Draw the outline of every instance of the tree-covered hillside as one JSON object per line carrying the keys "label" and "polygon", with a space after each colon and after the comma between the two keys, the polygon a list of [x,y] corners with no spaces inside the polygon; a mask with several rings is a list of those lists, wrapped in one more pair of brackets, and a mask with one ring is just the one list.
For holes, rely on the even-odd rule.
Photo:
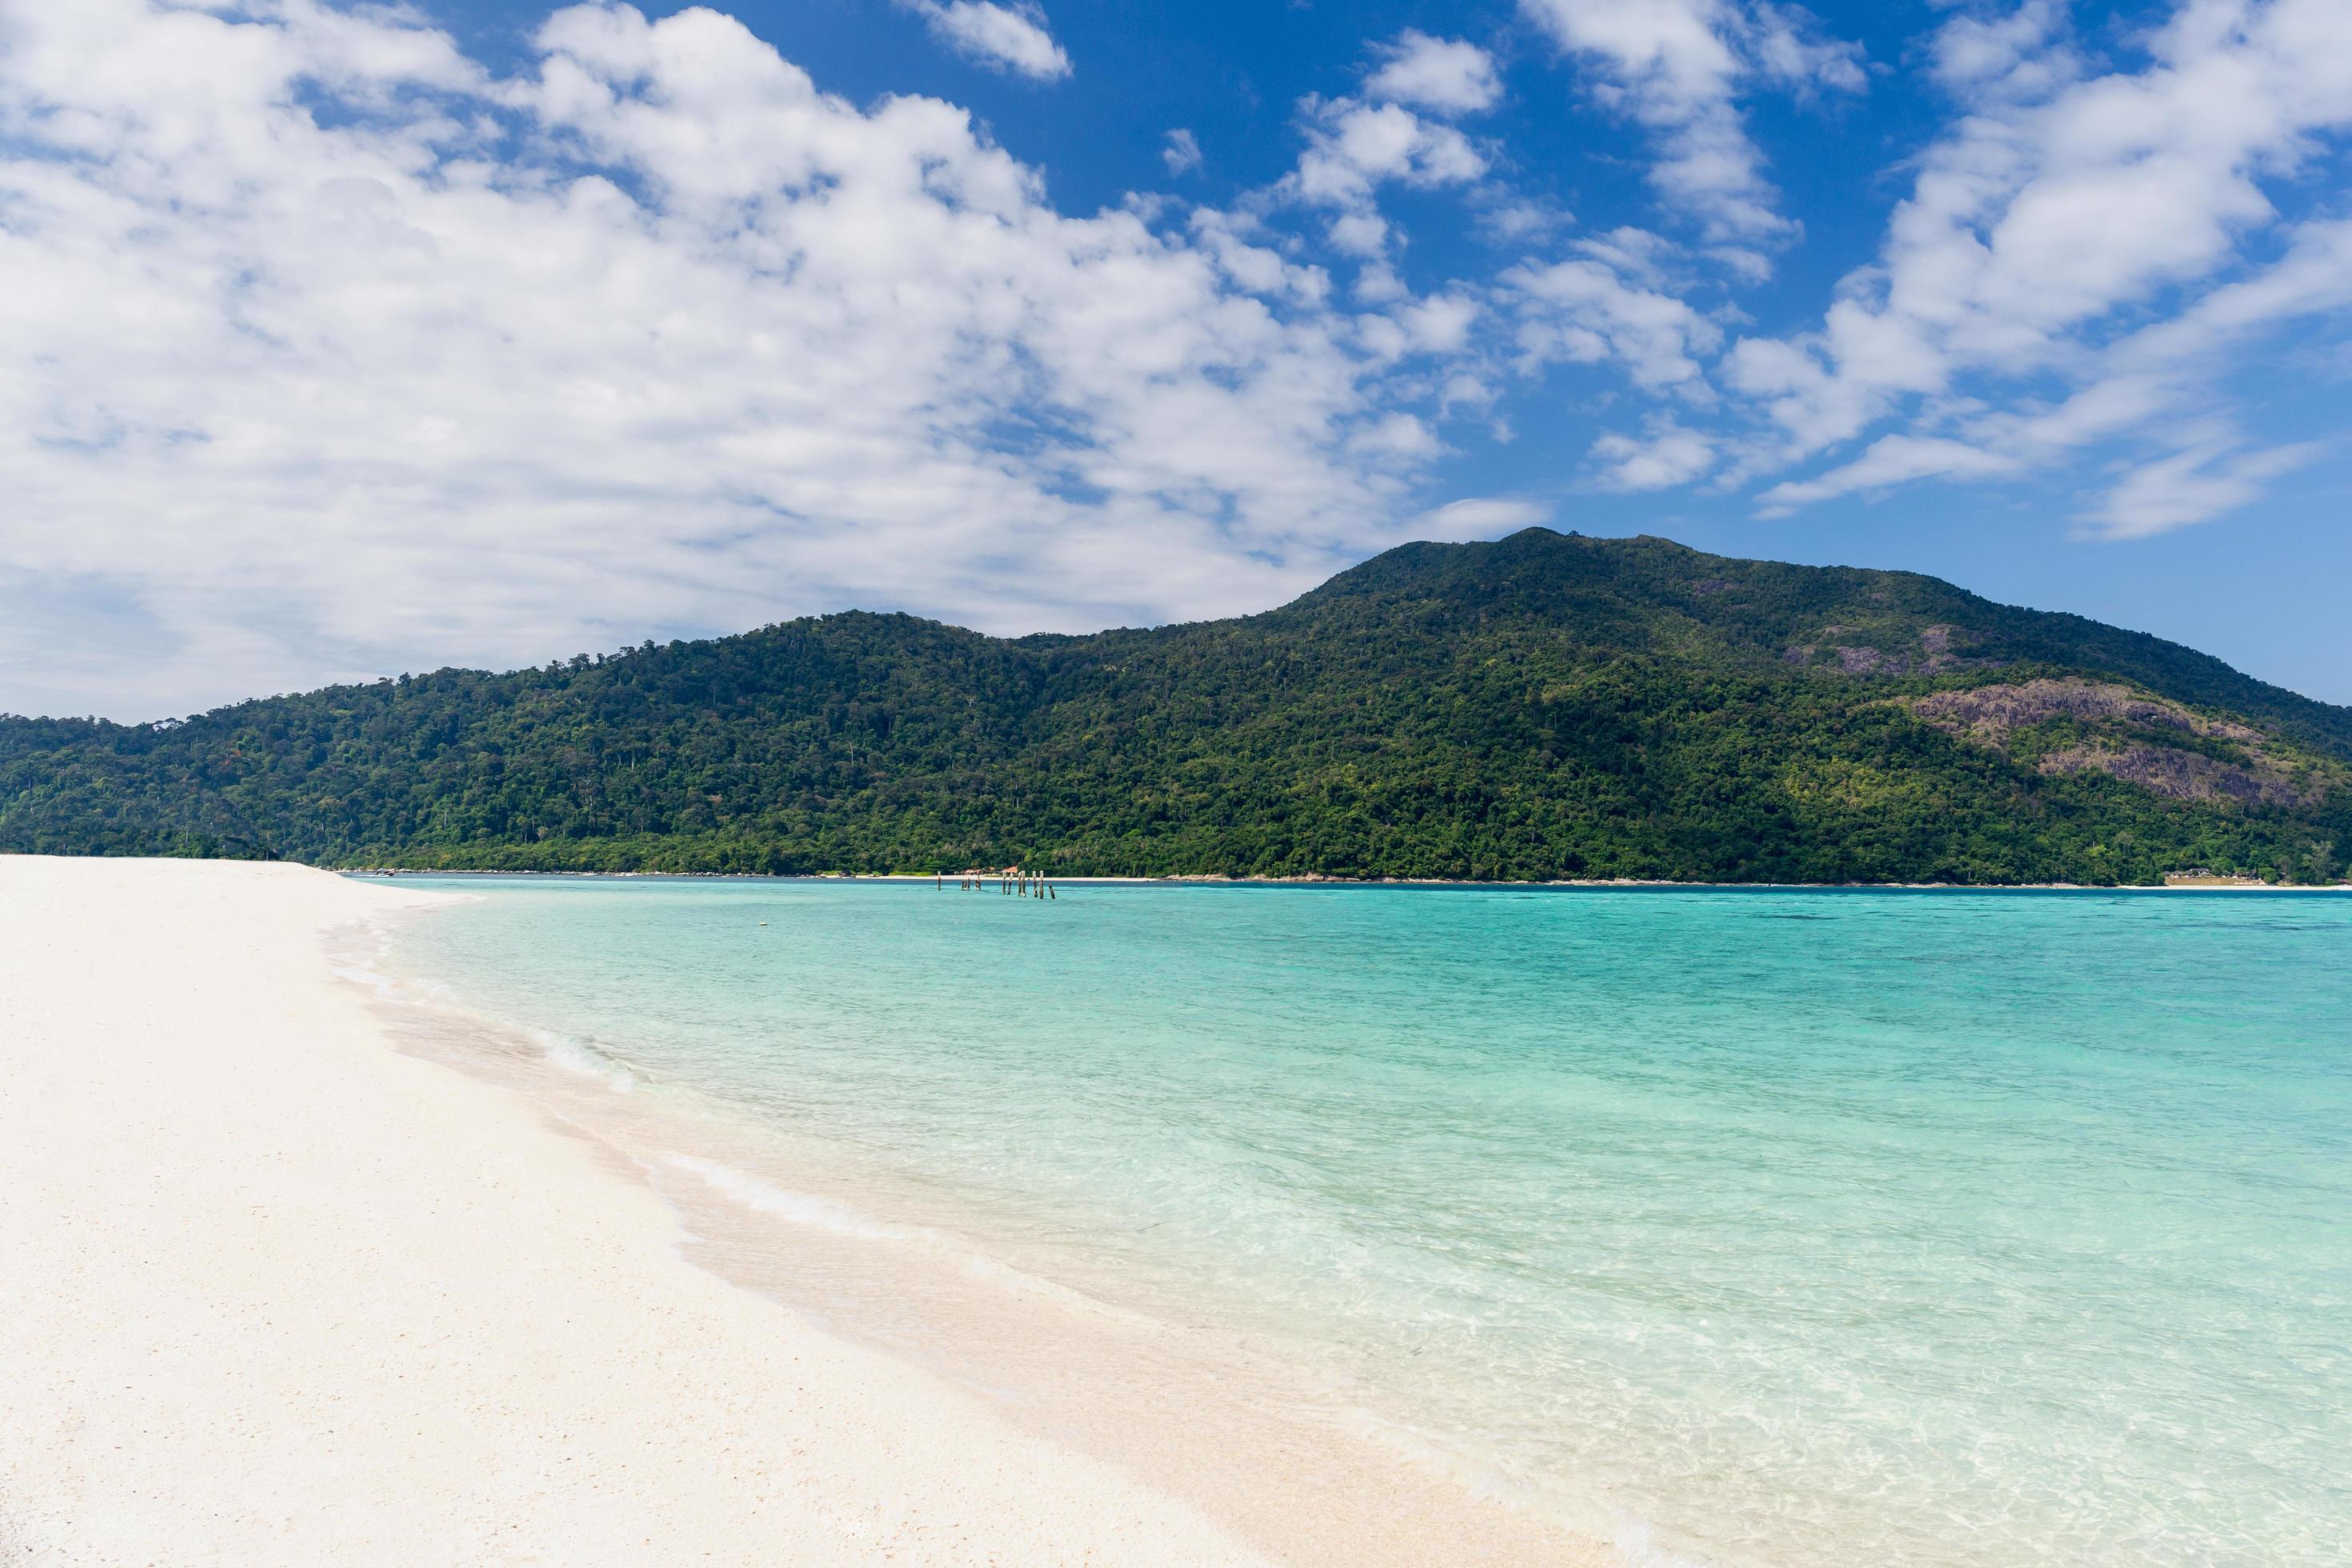
{"label": "tree-covered hillside", "polygon": [[1075,874],[1210,873],[1433,878],[2140,882],[2196,867],[2297,880],[2336,879],[2352,852],[2352,713],[2254,681],[2195,651],[2075,617],[2009,608],[1919,575],[1710,557],[1662,540],[1605,541],[1531,530],[1491,544],[1402,546],[1276,611],[1237,620],[1007,641],[901,616],[848,613],[500,675],[457,670],[245,703],[165,725],[0,719],[0,849],[64,853],[276,854],[329,865],[803,872],[945,869],[1022,860]]}

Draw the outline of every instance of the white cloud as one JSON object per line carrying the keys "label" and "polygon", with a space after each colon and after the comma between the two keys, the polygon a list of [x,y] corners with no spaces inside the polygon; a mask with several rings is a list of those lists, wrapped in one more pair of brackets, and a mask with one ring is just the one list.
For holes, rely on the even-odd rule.
{"label": "white cloud", "polygon": [[[215,13],[126,0],[0,1],[0,591],[87,605],[86,637],[121,637],[115,656],[0,666],[0,706],[152,714],[342,675],[535,658],[856,604],[928,610],[994,629],[1075,628],[1255,609],[1314,583],[1397,525],[1442,441],[1412,405],[1447,379],[1430,367],[1394,385],[1316,268],[1285,258],[1244,216],[1202,213],[1171,235],[1128,210],[1074,219],[1046,205],[1037,177],[940,100],[894,97],[864,110],[833,96],[727,16],[692,9],[653,22],[624,5],[577,5],[549,19],[520,74],[497,78],[408,14],[265,0]],[[1460,340],[1443,306],[1426,302],[1397,318],[1421,353]],[[1443,155],[1412,151],[1401,166],[1436,177]]]}
{"label": "white cloud", "polygon": [[2171,454],[2129,469],[2083,519],[2092,532],[2108,539],[2141,538],[2204,521],[2244,507],[2262,495],[2270,481],[2315,458],[2321,452],[2316,444],[2298,444],[2252,451],[2242,450],[2233,432],[2215,431]]}
{"label": "white cloud", "polygon": [[1518,498],[1474,498],[1454,501],[1413,517],[1401,534],[1405,538],[1451,542],[1494,538],[1525,528],[1547,523],[1552,516],[1551,508]]}
{"label": "white cloud", "polygon": [[1360,302],[1370,305],[1381,305],[1410,298],[1410,291],[1401,277],[1384,258],[1375,258],[1368,261],[1360,269],[1352,290],[1354,296]]}
{"label": "white cloud", "polygon": [[2019,458],[1950,438],[1891,436],[1877,440],[1857,459],[1811,480],[1785,482],[1768,490],[1760,498],[1768,515],[1781,515],[1800,506],[1854,493],[1874,493],[1924,478],[1974,479],[2002,478],[2019,471]]}
{"label": "white cloud", "polygon": [[2104,356],[2117,366],[2144,370],[2203,361],[2242,342],[2250,334],[2282,322],[2352,305],[2352,220],[2311,220],[2291,227],[2285,250],[2277,261],[2238,280],[2211,289],[2173,317],[2141,329],[2120,342]]}
{"label": "white cloud", "polygon": [[1203,164],[1203,153],[1193,132],[1188,128],[1179,128],[1168,132],[1162,152],[1163,161],[1171,174],[1180,176],[1199,170]]}
{"label": "white cloud", "polygon": [[1576,251],[1605,263],[1629,278],[1652,287],[1661,286],[1664,266],[1675,254],[1675,247],[1659,235],[1628,225],[1576,242]]}
{"label": "white cloud", "polygon": [[1521,10],[1563,50],[1585,63],[1600,100],[1649,129],[1659,147],[1651,179],[1671,205],[1697,218],[1709,239],[1734,245],[1744,272],[1751,273],[1760,258],[1753,244],[1791,237],[1796,226],[1776,210],[1777,195],[1762,172],[1763,158],[1748,136],[1738,100],[1749,83],[1798,89],[1858,91],[1865,85],[1856,46],[1820,37],[1808,14],[1792,7],[1733,0],[1520,0]]}
{"label": "white cloud", "polygon": [[[1497,389],[1560,362],[1611,367],[1651,400],[1590,448],[1594,481],[1622,490],[1760,482],[1774,510],[1927,480],[1999,481],[2139,452],[2084,508],[2086,531],[2128,538],[2244,506],[2310,449],[2250,443],[2209,422],[2250,343],[2352,302],[2352,219],[2280,220],[2271,204],[2352,116],[2352,17],[2337,0],[2189,1],[2136,69],[2091,75],[2050,4],[1948,20],[1922,58],[1965,112],[1917,161],[1875,262],[1846,279],[1812,331],[1724,344],[1736,312],[1682,295],[1707,257],[1756,275],[1779,224],[1739,114],[1743,94],[1771,85],[1844,91],[1856,59],[1788,11],[1721,0],[1542,0],[1604,97],[1656,139],[1661,190],[1715,136],[1727,160],[1686,187],[1709,237],[1570,223],[1506,189],[1504,153],[1445,121],[1489,96],[1469,46],[1406,34],[1375,59],[1362,96],[1303,102],[1294,172],[1229,212],[1151,197],[1073,217],[957,106],[921,97],[846,103],[722,15],[582,4],[551,17],[513,74],[492,72],[410,12],[278,0],[198,7],[150,0],[0,1],[0,705],[143,711],[453,659],[495,664],[860,603],[941,614],[992,629],[1075,628],[1263,607],[1413,528],[1489,531],[1506,513],[1417,510],[1461,410],[1511,437]],[[1472,222],[1543,257],[1431,288],[1381,204],[1398,188],[1464,191]],[[1181,174],[1199,147],[1178,131],[1162,154]],[[1767,220],[1744,232],[1725,216],[1751,196]],[[99,627],[67,652],[42,627]]]}
{"label": "white cloud", "polygon": [[1603,488],[1626,491],[1645,491],[1686,484],[1705,475],[1716,464],[1716,444],[1706,436],[1669,420],[1658,422],[1640,440],[1612,432],[1595,440],[1591,453],[1605,465],[1601,478]]}
{"label": "white cloud", "polygon": [[1365,104],[1350,99],[1308,100],[1303,108],[1309,144],[1289,181],[1290,192],[1309,204],[1351,207],[1370,202],[1378,184],[1391,181],[1424,188],[1467,184],[1486,173],[1486,161],[1457,129],[1431,121],[1396,104]]}
{"label": "white cloud", "polygon": [[1332,247],[1350,256],[1370,258],[1384,255],[1389,238],[1389,225],[1377,213],[1365,210],[1345,213],[1332,219],[1327,226],[1326,237]]}
{"label": "white cloud", "polygon": [[1465,294],[1456,293],[1429,297],[1416,301],[1396,313],[1412,346],[1423,353],[1449,354],[1459,353],[1468,346],[1471,331],[1483,311],[1479,302]]}
{"label": "white cloud", "polygon": [[1630,284],[1613,268],[1596,260],[1572,259],[1547,266],[1525,265],[1505,272],[1500,284],[1516,309],[1521,368],[1531,373],[1554,361],[1597,363],[1613,360],[1622,363],[1636,384],[1652,391],[1673,390],[1703,401],[1711,396],[1696,357],[1720,344],[1721,330],[1685,301],[1670,294]]}
{"label": "white cloud", "polygon": [[1425,421],[1410,414],[1394,412],[1357,429],[1348,444],[1352,451],[1418,464],[1441,455],[1445,447]]}
{"label": "white cloud", "polygon": [[[1744,340],[1725,359],[1724,380],[1767,410],[1779,441],[1759,464],[1774,467],[1835,447],[1893,417],[1909,426],[1832,473],[1768,491],[1767,503],[1781,507],[1929,475],[2024,472],[2080,447],[2196,408],[2224,347],[2289,317],[2352,303],[2352,226],[2320,220],[2288,228],[2285,256],[2250,273],[2252,241],[2278,224],[2264,182],[2294,174],[2309,157],[2313,134],[2352,125],[2352,13],[2337,0],[2192,0],[2149,39],[2146,67],[2088,77],[2063,33],[2064,13],[2037,2],[1994,20],[1961,15],[1938,31],[1932,52],[1937,78],[1960,95],[1966,116],[1923,156],[1913,191],[1893,214],[1879,260],[1848,279],[1818,331],[1790,340]],[[2118,536],[2152,531],[2148,486],[2173,479],[2207,498],[2181,509],[2210,516],[2212,500],[2260,483],[2268,470],[2207,455],[2162,459],[2125,486],[2124,510],[2095,513],[2103,531]],[[2076,389],[2053,407],[2018,399],[2016,388],[2053,374]]]}
{"label": "white cloud", "polygon": [[1383,64],[1366,80],[1365,94],[1372,99],[1410,105],[1440,114],[1451,115],[1481,112],[1491,108],[1500,96],[1501,87],[1493,58],[1485,49],[1465,41],[1442,39],[1410,28],[1379,51]]}
{"label": "white cloud", "polygon": [[1320,308],[1331,295],[1329,277],[1321,267],[1292,261],[1276,247],[1280,242],[1259,217],[1250,214],[1205,207],[1194,209],[1188,225],[1196,242],[1235,289],[1310,308]]}
{"label": "white cloud", "polygon": [[[2299,225],[2281,259],[2237,282],[2211,289],[2179,314],[2141,329],[2084,360],[2079,389],[2053,404],[2027,400],[2007,409],[1972,408],[1951,417],[1958,437],[1895,434],[1877,439],[1860,458],[1811,479],[1780,484],[1760,498],[1771,514],[1843,495],[1874,492],[1921,479],[2013,479],[2035,473],[2096,444],[2181,418],[2201,403],[2200,382],[2231,363],[2227,353],[2256,331],[2293,319],[2352,304],[2352,220]],[[2232,430],[2208,418],[2184,426],[2190,437],[2178,453],[2137,466],[2087,518],[2096,537],[2137,538],[2221,514],[2258,494],[2263,483],[2315,453],[2309,446],[2281,447],[2277,467],[2262,454],[2240,461],[2230,456],[2243,444]],[[2178,487],[2175,500],[2163,499],[2166,486]]]}
{"label": "white cloud", "polygon": [[1821,89],[1854,93],[1864,91],[1868,82],[1860,45],[1822,35],[1816,18],[1800,6],[1754,0],[1747,7],[1729,10],[1729,30],[1738,40],[1756,77],[1804,96]]}
{"label": "white cloud", "polygon": [[964,55],[982,63],[1041,80],[1054,80],[1066,77],[1072,69],[1068,56],[1049,32],[1043,11],[1034,5],[1002,5],[987,0],[899,0],[900,5],[922,16],[934,35]]}
{"label": "white cloud", "polygon": [[[1462,353],[1470,344],[1473,331],[1484,312],[1480,301],[1465,293],[1448,293],[1415,300],[1404,296],[1401,284],[1396,298],[1404,300],[1383,314],[1366,314],[1358,320],[1359,336],[1368,353],[1384,363],[1412,354],[1451,356]],[[1486,399],[1475,395],[1469,401],[1482,403]]]}
{"label": "white cloud", "polygon": [[2081,63],[2063,39],[2066,16],[2055,0],[2029,0],[2005,15],[1990,16],[1964,13],[1954,16],[1939,28],[1930,45],[1934,76],[1948,88],[1965,94],[2038,99],[2079,72]]}
{"label": "white cloud", "polygon": [[1513,197],[1491,204],[1475,214],[1474,229],[1487,243],[1500,247],[1517,247],[1551,237],[1574,226],[1574,216],[1564,209],[1535,200]]}
{"label": "white cloud", "polygon": [[1582,52],[1608,68],[1607,91],[1666,103],[1696,103],[1727,97],[1741,67],[1728,36],[1729,7],[1714,0],[1524,0],[1524,8],[1563,48]]}
{"label": "white cloud", "polygon": [[1334,212],[1325,226],[1325,238],[1335,250],[1361,261],[1354,290],[1360,302],[1381,303],[1404,296],[1408,289],[1389,261],[1393,229],[1378,209],[1378,189],[1390,182],[1422,189],[1468,185],[1486,173],[1486,160],[1461,132],[1394,103],[1368,103],[1350,98],[1330,100],[1310,97],[1300,102],[1301,127],[1307,144],[1294,170],[1255,199],[1261,205],[1300,204]]}

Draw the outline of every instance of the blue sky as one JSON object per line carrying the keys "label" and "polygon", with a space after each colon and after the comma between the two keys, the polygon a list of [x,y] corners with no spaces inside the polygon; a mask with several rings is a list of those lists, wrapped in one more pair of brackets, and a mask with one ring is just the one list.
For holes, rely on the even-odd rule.
{"label": "blue sky", "polygon": [[457,662],[501,665],[854,605],[907,609],[996,631],[1069,630],[1261,609],[1401,539],[1491,537],[1534,521],[1595,533],[1655,532],[1728,553],[1927,570],[1988,595],[2157,631],[2314,696],[2352,702],[2352,644],[2341,631],[2352,393],[2352,15],[2336,0],[2113,7],[2032,3],[1784,6],[1734,0],[1520,0],[1477,5],[810,0],[721,7],[431,4],[392,13],[300,1],[0,3],[0,402],[15,493],[0,505],[0,709],[156,717],[248,694]]}

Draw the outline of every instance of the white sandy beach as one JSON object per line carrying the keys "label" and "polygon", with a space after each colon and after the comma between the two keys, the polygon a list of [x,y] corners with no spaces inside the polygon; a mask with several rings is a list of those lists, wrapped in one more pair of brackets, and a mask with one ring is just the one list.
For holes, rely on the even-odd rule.
{"label": "white sandy beach", "polygon": [[1240,1563],[1258,1560],[1203,1514],[1106,1464],[1016,1428],[983,1402],[919,1369],[840,1340],[681,1259],[677,1222],[652,1193],[517,1097],[386,1047],[363,1002],[332,979],[320,946],[323,929],[429,895],[282,866],[0,858],[0,1560],[41,1563],[599,1563],[764,1562]]}

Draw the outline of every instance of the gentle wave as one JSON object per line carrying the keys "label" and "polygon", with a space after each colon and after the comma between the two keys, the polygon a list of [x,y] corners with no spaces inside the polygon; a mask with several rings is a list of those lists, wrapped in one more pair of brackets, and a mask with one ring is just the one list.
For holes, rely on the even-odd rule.
{"label": "gentle wave", "polygon": [[743,1206],[794,1225],[845,1237],[919,1247],[948,1262],[964,1275],[1010,1291],[1043,1298],[1068,1310],[1109,1317],[1131,1327],[1159,1330],[1163,1326],[1159,1320],[1115,1307],[1061,1284],[1010,1266],[935,1229],[884,1222],[837,1200],[791,1191],[718,1162],[694,1155],[669,1153],[661,1163],[691,1175]]}
{"label": "gentle wave", "polygon": [[633,1093],[637,1087],[637,1077],[627,1068],[585,1041],[551,1030],[530,1026],[525,1033],[541,1049],[545,1061],[567,1072],[600,1080],[616,1093]]}

